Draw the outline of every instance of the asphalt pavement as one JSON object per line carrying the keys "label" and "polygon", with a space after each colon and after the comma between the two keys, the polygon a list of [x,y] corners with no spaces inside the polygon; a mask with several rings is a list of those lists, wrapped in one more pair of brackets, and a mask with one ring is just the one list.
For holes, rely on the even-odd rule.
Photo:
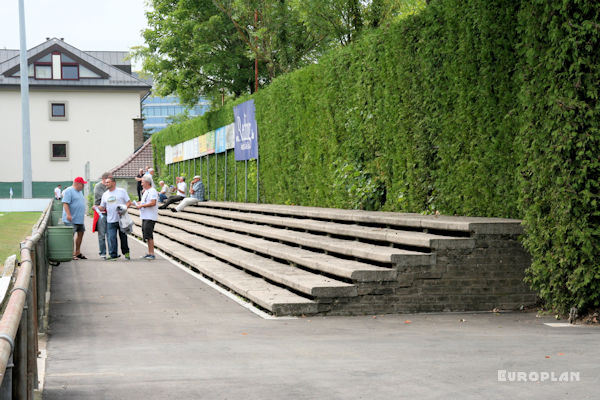
{"label": "asphalt pavement", "polygon": [[90,259],[63,263],[53,269],[44,399],[413,399],[597,399],[600,381],[600,327],[551,327],[544,324],[560,322],[549,316],[538,319],[535,312],[510,313],[373,315],[356,317],[313,317],[293,319],[263,319],[161,257],[153,261],[140,260],[146,247],[130,239],[132,260],[104,261],[98,257],[96,235],[87,230],[81,251]]}

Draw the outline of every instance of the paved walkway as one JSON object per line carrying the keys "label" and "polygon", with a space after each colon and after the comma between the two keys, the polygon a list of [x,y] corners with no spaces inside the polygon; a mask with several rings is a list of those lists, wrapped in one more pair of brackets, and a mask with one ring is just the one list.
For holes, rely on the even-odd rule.
{"label": "paved walkway", "polygon": [[[535,313],[485,314],[398,315],[264,320],[164,259],[107,262],[97,259],[96,235],[88,231],[84,237],[83,252],[90,260],[63,263],[53,270],[48,353],[44,399],[456,399],[575,399],[596,398],[600,377],[600,329],[591,327],[553,328],[543,324],[555,320],[535,318]],[[498,382],[498,370],[529,372],[580,372],[579,382]],[[145,255],[145,247],[130,239],[133,258]]]}

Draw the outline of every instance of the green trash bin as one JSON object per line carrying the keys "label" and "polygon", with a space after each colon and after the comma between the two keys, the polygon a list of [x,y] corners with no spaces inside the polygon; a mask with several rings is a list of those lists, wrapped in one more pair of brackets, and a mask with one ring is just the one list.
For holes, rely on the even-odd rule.
{"label": "green trash bin", "polygon": [[63,209],[63,204],[61,200],[58,200],[54,199],[53,202],[52,207],[52,211],[62,211]]}
{"label": "green trash bin", "polygon": [[51,226],[65,225],[64,224],[62,220],[62,211],[51,211]]}
{"label": "green trash bin", "polygon": [[60,225],[62,226],[49,226],[47,232],[47,244],[48,260],[60,262],[73,260],[73,228],[69,226]]}

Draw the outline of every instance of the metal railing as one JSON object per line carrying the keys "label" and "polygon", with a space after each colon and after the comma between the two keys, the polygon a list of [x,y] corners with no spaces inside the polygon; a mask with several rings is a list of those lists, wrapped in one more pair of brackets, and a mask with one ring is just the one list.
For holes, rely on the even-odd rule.
{"label": "metal railing", "polygon": [[21,261],[18,263],[15,256],[8,257],[0,282],[0,301],[2,313],[0,321],[0,400],[11,399],[34,399],[34,390],[38,388],[37,364],[38,350],[38,333],[44,334],[47,329],[47,316],[49,300],[49,263],[46,256],[46,237],[52,206],[52,201],[32,229],[32,235],[20,244]]}

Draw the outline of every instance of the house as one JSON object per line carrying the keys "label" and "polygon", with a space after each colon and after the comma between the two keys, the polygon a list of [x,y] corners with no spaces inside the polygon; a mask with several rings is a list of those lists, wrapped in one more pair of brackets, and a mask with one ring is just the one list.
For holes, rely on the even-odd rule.
{"label": "house", "polygon": [[[57,38],[51,38],[27,52],[30,95],[30,128],[33,190],[33,197],[50,197],[55,186],[60,183],[69,185],[74,177],[96,178],[130,156],[143,142],[143,121],[141,117],[141,100],[150,93],[151,85],[131,75],[131,65],[126,51],[82,51]],[[8,197],[11,187],[15,197],[22,197],[22,146],[21,129],[20,60],[18,50],[0,50],[0,133],[5,154],[0,160],[0,197]]]}
{"label": "house", "polygon": [[149,166],[153,167],[153,152],[151,139],[147,139],[143,144],[136,152],[128,156],[126,159],[116,166],[107,170],[115,179],[118,187],[126,189],[132,199],[137,199],[137,182],[135,179],[140,169],[144,169]]}

